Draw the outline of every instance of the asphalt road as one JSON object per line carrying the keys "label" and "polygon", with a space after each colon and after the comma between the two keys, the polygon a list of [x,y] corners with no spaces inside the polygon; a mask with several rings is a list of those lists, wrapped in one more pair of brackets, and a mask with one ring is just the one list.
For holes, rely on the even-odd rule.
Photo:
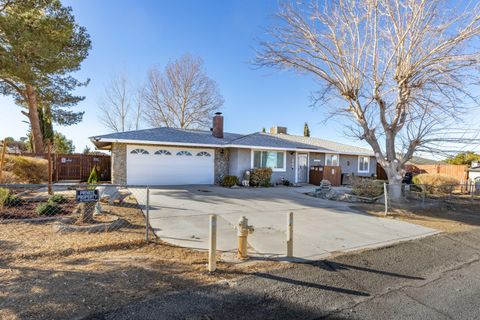
{"label": "asphalt road", "polygon": [[153,296],[147,300],[139,301],[109,313],[92,315],[89,319],[480,319],[480,228],[464,233],[435,235],[427,238],[415,240],[380,249],[372,250],[308,264],[295,264],[290,268],[247,276],[231,283],[225,283],[164,295]]}

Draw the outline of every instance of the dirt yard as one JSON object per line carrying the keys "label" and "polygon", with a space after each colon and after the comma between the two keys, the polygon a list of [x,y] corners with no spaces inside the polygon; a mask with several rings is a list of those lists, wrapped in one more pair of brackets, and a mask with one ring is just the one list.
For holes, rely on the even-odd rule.
{"label": "dirt yard", "polygon": [[[470,230],[473,228],[480,226],[480,210],[477,205],[469,203],[461,204],[456,203],[455,205],[444,203],[440,205],[422,207],[419,203],[412,203],[410,204],[402,204],[402,208],[394,208],[390,209],[387,218],[392,219],[397,219],[447,232],[458,232]],[[384,204],[355,204],[350,207],[378,216],[384,216]]]}
{"label": "dirt yard", "polygon": [[[116,231],[90,234],[75,233],[61,234],[54,232],[54,221],[36,223],[21,221],[10,223],[0,223],[0,291],[0,319],[62,319],[79,317],[94,313],[117,308],[134,300],[144,298],[153,292],[166,292],[199,286],[214,282],[232,279],[244,273],[241,267],[219,262],[217,273],[211,275],[206,271],[207,253],[175,247],[156,240],[146,243],[143,213],[128,201],[125,205],[104,206],[105,210],[113,212],[120,218],[126,219],[130,225]],[[267,267],[266,263],[247,270],[251,272]]]}

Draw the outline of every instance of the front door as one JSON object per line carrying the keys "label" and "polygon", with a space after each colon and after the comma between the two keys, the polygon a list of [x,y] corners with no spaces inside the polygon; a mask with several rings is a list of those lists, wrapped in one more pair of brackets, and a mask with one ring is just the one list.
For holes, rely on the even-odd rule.
{"label": "front door", "polygon": [[297,178],[298,183],[306,183],[308,180],[308,155],[306,154],[298,154],[298,164],[297,171],[298,169]]}

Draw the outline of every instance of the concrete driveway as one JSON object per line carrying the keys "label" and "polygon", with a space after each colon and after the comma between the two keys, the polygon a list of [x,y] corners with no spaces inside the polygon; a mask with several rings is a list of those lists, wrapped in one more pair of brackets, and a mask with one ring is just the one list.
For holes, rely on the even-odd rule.
{"label": "concrete driveway", "polygon": [[286,214],[290,211],[294,212],[294,256],[302,259],[313,260],[323,258],[335,252],[344,252],[364,248],[378,247],[401,241],[422,237],[437,233],[435,230],[395,220],[374,217],[350,209],[346,203],[318,199],[305,195],[307,188],[290,188],[232,189],[215,186],[177,186],[150,189],[150,223],[156,234],[164,241],[181,246],[198,249],[208,249],[208,215],[218,214],[217,249],[223,251],[236,251],[236,232],[235,227],[242,216],[246,216],[255,228],[255,232],[248,238],[252,254],[267,257],[280,257],[285,255],[286,245]]}

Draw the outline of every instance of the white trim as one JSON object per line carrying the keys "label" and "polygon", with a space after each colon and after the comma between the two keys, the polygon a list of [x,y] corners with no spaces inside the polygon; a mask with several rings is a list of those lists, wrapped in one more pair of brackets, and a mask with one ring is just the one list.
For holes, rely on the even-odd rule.
{"label": "white trim", "polygon": [[[120,143],[142,145],[148,144],[148,145],[171,146],[184,146],[186,147],[191,146],[192,148],[196,147],[225,148],[253,149],[260,150],[301,151],[305,152],[322,153],[326,153],[324,149],[315,149],[293,148],[289,148],[267,147],[246,145],[234,144],[214,144],[204,143],[182,142],[157,141],[145,140],[116,139],[100,138],[99,140],[95,140],[95,136],[89,139],[93,144],[102,142],[111,143]],[[373,157],[374,155],[370,153],[352,152],[341,152],[335,154],[354,155],[363,155]]]}
{"label": "white trim", "polygon": [[[286,151],[284,150],[280,150],[276,149],[272,151],[282,152],[283,154],[283,168],[271,168],[272,170],[272,172],[286,172],[287,164],[286,165],[287,160]],[[257,151],[261,152],[263,151],[267,151],[267,152],[272,150],[257,149],[251,149],[251,167],[253,170],[254,166],[254,152]]]}
{"label": "white trim", "polygon": [[[357,165],[357,169],[358,173],[369,173],[370,171],[370,158],[372,157],[360,155],[358,157]],[[363,158],[367,158],[368,160],[367,166],[367,170],[365,171],[361,171],[360,168],[360,159]]]}
{"label": "white trim", "polygon": [[120,143],[140,145],[155,145],[178,146],[203,147],[226,148],[254,149],[259,150],[267,150],[290,151],[295,151],[317,153],[344,155],[354,155],[375,156],[371,153],[351,152],[343,152],[329,153],[323,149],[315,149],[293,148],[289,148],[267,147],[248,145],[226,144],[210,144],[196,143],[174,142],[158,141],[142,140],[120,139],[116,139],[100,138],[96,141],[95,137],[91,137],[90,139],[93,144],[102,142],[109,143]]}
{"label": "white trim", "polygon": [[223,148],[227,147],[225,145],[209,144],[184,143],[180,142],[164,142],[144,140],[140,140],[108,139],[101,139],[97,141],[93,138],[91,140],[95,145],[95,142],[119,143],[121,143],[139,145],[158,145],[175,146],[206,147]]}
{"label": "white trim", "polygon": [[337,166],[340,166],[340,154],[336,153],[325,153],[325,166],[328,166],[327,157],[329,155],[336,155],[337,157]]}
{"label": "white trim", "polygon": [[295,177],[295,183],[298,183],[298,152],[295,152],[295,164],[294,168],[295,172],[294,171]]}

